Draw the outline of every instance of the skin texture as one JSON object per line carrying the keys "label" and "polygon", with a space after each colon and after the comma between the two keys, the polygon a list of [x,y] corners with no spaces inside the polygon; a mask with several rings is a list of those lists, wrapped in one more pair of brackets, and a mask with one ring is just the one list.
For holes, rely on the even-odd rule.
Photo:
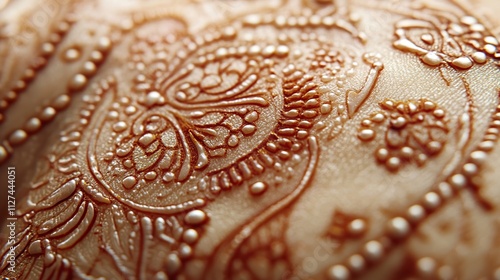
{"label": "skin texture", "polygon": [[[332,279],[500,279],[500,187],[499,183],[500,69],[498,3],[491,1],[185,1],[57,1],[0,1],[0,54],[3,60],[0,77],[0,152],[2,192],[8,194],[8,171],[15,167],[15,208],[2,199],[2,250],[1,275],[21,279]],[[9,238],[11,223],[15,224],[14,236]]]}

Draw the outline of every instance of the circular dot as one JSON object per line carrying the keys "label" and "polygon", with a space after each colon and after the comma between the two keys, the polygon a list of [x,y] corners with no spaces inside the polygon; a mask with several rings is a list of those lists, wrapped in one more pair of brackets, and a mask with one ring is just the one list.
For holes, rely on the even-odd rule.
{"label": "circular dot", "polygon": [[179,249],[179,256],[183,259],[185,259],[191,257],[193,252],[191,246],[187,245],[189,244],[180,244]]}
{"label": "circular dot", "polygon": [[51,43],[44,43],[41,48],[43,57],[44,56],[48,56],[52,54],[54,52],[55,48],[53,44]]}
{"label": "circular dot", "polygon": [[384,250],[382,244],[378,241],[373,240],[366,243],[363,249],[363,253],[366,258],[367,259],[371,261],[376,261],[380,259],[383,255]]}
{"label": "circular dot", "polygon": [[355,272],[360,272],[364,270],[366,266],[366,262],[363,256],[362,256],[358,254],[355,254],[348,258],[348,264],[351,270]]}
{"label": "circular dot", "polygon": [[108,50],[111,48],[112,44],[111,40],[107,37],[101,37],[98,42],[97,45],[96,49],[102,52],[110,51]]}
{"label": "circular dot", "polygon": [[157,177],[157,173],[154,171],[150,171],[146,173],[144,177],[145,179],[150,181],[155,179]]}
{"label": "circular dot", "polygon": [[439,279],[454,279],[454,273],[453,268],[452,268],[449,266],[443,266],[439,268],[437,273],[439,277]]}
{"label": "circular dot", "polygon": [[22,143],[27,140],[28,135],[24,130],[20,129],[18,129],[11,133],[11,134],[9,137],[9,143],[12,145],[18,145]]}
{"label": "circular dot", "polygon": [[418,205],[414,205],[410,206],[407,212],[408,220],[415,223],[421,221],[425,216],[425,210],[422,206],[417,204]]}
{"label": "circular dot", "polygon": [[383,162],[386,161],[389,155],[389,151],[387,149],[381,148],[382,149],[378,149],[376,153],[376,157],[378,160]]}
{"label": "circular dot", "polygon": [[74,48],[70,48],[64,52],[64,56],[63,57],[67,62],[71,62],[77,60],[80,56],[80,51]]}
{"label": "circular dot", "polygon": [[70,81],[68,86],[70,90],[74,90],[74,91],[82,89],[86,84],[87,82],[87,78],[82,74],[76,74]]}
{"label": "circular dot", "polygon": [[0,163],[4,162],[6,160],[9,155],[7,151],[4,146],[0,145]]}
{"label": "circular dot", "polygon": [[241,130],[244,135],[249,135],[253,134],[256,130],[256,126],[252,125],[246,125],[244,126],[243,126]]}
{"label": "circular dot", "polygon": [[480,165],[484,163],[487,158],[487,156],[486,152],[482,151],[475,151],[471,153],[470,157],[472,162],[478,165]]}
{"label": "circular dot", "polygon": [[469,176],[476,175],[479,171],[479,169],[477,165],[473,163],[467,163],[463,166],[463,170],[464,174],[468,175]]}
{"label": "circular dot", "polygon": [[397,170],[401,165],[401,160],[397,157],[392,157],[387,160],[386,165],[390,170]]}
{"label": "circular dot", "polygon": [[53,108],[57,110],[61,110],[65,108],[70,104],[71,98],[69,95],[64,94],[55,98],[51,104]]}
{"label": "circular dot", "polygon": [[374,131],[371,129],[362,129],[358,134],[358,138],[363,141],[369,141],[374,139],[375,135],[375,131]]}
{"label": "circular dot", "polygon": [[83,64],[82,71],[81,69],[82,74],[86,75],[87,76],[91,76],[95,74],[97,69],[97,66],[91,61],[87,61]]}
{"label": "circular dot", "polygon": [[123,186],[127,189],[131,189],[132,188],[136,185],[137,181],[137,179],[133,176],[129,176],[125,178],[122,181]]}
{"label": "circular dot", "polygon": [[328,279],[335,280],[346,280],[350,278],[350,272],[345,266],[341,265],[334,265],[328,269]]}
{"label": "circular dot", "polygon": [[454,174],[450,179],[450,183],[453,187],[457,189],[461,189],[465,187],[467,183],[467,180],[464,175],[460,174]]}
{"label": "circular dot", "polygon": [[434,210],[438,207],[439,207],[441,203],[441,199],[437,193],[433,192],[428,192],[430,193],[425,194],[423,202],[424,207],[429,210]]}
{"label": "circular dot", "polygon": [[187,224],[192,225],[200,225],[206,222],[208,218],[206,214],[206,213],[201,210],[192,210],[185,216],[184,220]]}
{"label": "circular dot", "polygon": [[348,228],[349,233],[356,236],[363,234],[366,230],[367,226],[365,221],[362,219],[355,219],[349,223]]}
{"label": "circular dot", "polygon": [[266,183],[262,182],[257,182],[253,184],[249,187],[249,190],[252,195],[260,195],[264,193],[267,189],[268,187]]}
{"label": "circular dot", "polygon": [[99,63],[102,62],[103,58],[104,58],[102,53],[98,51],[92,51],[90,55],[90,60],[95,63]]}
{"label": "circular dot", "polygon": [[161,100],[162,97],[160,93],[156,91],[150,91],[146,96],[145,101],[145,105],[149,107],[154,106],[152,105],[158,104]]}
{"label": "circular dot", "polygon": [[417,262],[417,270],[423,275],[430,275],[434,273],[436,269],[436,264],[435,260],[429,257],[422,257],[424,258],[420,258]]}
{"label": "circular dot", "polygon": [[199,235],[197,231],[193,229],[187,229],[183,234],[183,241],[187,243],[188,244],[192,244],[198,241],[199,237]]}
{"label": "circular dot", "polygon": [[182,265],[182,263],[177,254],[172,254],[169,254],[167,258],[167,271],[169,275],[172,274],[174,274],[178,272]]}
{"label": "circular dot", "polygon": [[449,184],[445,182],[441,182],[438,186],[438,189],[440,194],[443,198],[448,199],[452,197],[453,195],[453,190]]}
{"label": "circular dot", "polygon": [[410,229],[410,225],[407,220],[401,217],[397,217],[390,220],[388,226],[388,230],[390,235],[395,238],[402,238],[406,236],[409,233]]}
{"label": "circular dot", "polygon": [[39,119],[44,122],[46,122],[50,121],[54,118],[57,113],[55,109],[52,107],[47,107],[46,106],[39,116]]}
{"label": "circular dot", "polygon": [[479,149],[480,149],[484,151],[490,151],[494,148],[495,144],[495,142],[491,141],[484,141],[479,144]]}
{"label": "circular dot", "polygon": [[114,124],[113,125],[113,130],[116,132],[120,132],[124,131],[127,127],[127,124],[125,122],[121,121],[119,122],[118,122]]}
{"label": "circular dot", "polygon": [[39,118],[33,117],[28,120],[25,125],[24,128],[27,132],[32,133],[38,131],[41,127],[41,122]]}

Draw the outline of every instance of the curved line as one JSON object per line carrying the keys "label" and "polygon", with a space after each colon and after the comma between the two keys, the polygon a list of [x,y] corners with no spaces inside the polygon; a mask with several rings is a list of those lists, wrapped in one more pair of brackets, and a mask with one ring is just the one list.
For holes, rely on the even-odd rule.
{"label": "curved line", "polygon": [[279,201],[263,211],[255,218],[251,218],[251,221],[245,226],[239,229],[234,233],[230,235],[231,241],[220,244],[209,265],[208,266],[209,272],[205,275],[215,276],[215,279],[227,279],[226,274],[230,260],[232,259],[236,251],[247,238],[260,226],[270,219],[279,211],[287,207],[302,194],[310,182],[314,174],[315,168],[317,164],[319,156],[319,148],[316,137],[308,137],[308,146],[310,154],[308,165],[301,181],[294,190]]}
{"label": "curved line", "polygon": [[[159,207],[155,207],[139,204],[126,198],[122,197],[114,191],[110,185],[104,180],[103,176],[99,170],[95,153],[95,148],[97,144],[97,136],[99,135],[100,129],[98,128],[94,128],[90,138],[87,153],[87,162],[91,173],[98,182],[103,185],[107,192],[120,202],[128,206],[144,212],[160,214],[174,214],[194,208],[204,206],[206,202],[204,199],[198,199],[187,201],[174,205],[170,205]],[[96,123],[102,123],[105,117],[106,116],[102,115],[96,119]]]}

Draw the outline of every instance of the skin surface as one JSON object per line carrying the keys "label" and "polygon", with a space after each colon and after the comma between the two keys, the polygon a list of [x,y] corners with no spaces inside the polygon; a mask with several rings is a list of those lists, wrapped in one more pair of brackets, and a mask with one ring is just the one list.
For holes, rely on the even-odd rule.
{"label": "skin surface", "polygon": [[0,149],[2,205],[2,243],[0,275],[20,279],[495,279],[500,279],[500,146],[500,70],[498,1],[322,1],[127,1],[0,1]]}

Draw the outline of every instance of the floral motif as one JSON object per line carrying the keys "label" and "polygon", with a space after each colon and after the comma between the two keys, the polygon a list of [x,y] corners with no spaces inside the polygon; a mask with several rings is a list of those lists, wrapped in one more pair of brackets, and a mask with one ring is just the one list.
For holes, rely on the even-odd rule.
{"label": "floral motif", "polygon": [[500,56],[500,52],[498,52],[499,42],[475,17],[469,16],[465,16],[459,17],[455,15],[431,10],[430,14],[427,13],[419,18],[418,13],[413,13],[416,18],[404,19],[396,23],[395,28],[395,32],[397,39],[394,43],[394,47],[400,50],[417,54],[426,65],[433,66],[438,66],[446,63],[458,69],[469,69],[475,64],[484,64],[490,59],[497,60]]}
{"label": "floral motif", "polygon": [[440,108],[433,102],[425,99],[405,101],[396,101],[388,99],[379,104],[383,111],[378,112],[371,114],[369,118],[365,118],[361,123],[358,133],[358,138],[363,141],[368,142],[373,141],[376,137],[377,131],[384,135],[384,147],[379,148],[375,154],[378,161],[386,165],[387,168],[394,171],[398,169],[406,162],[414,162],[419,165],[424,165],[428,158],[436,155],[440,153],[446,143],[449,130],[444,110]]}

